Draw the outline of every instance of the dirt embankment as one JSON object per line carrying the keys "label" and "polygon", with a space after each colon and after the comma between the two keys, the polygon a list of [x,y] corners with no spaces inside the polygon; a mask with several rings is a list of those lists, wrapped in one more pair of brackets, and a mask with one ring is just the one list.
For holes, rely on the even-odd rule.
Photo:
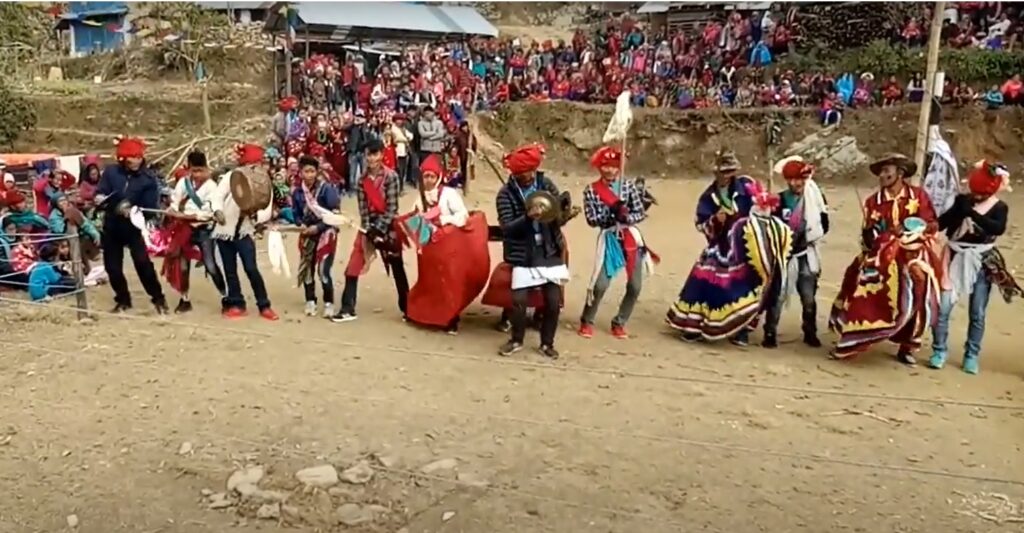
{"label": "dirt embankment", "polygon": [[[673,111],[640,109],[635,111],[629,144],[631,157],[628,163],[633,172],[654,177],[694,177],[708,174],[715,151],[723,147],[734,149],[747,167],[767,171],[766,123],[775,113],[767,110],[717,111]],[[539,141],[546,143],[552,164],[575,168],[585,163],[588,156],[600,144],[612,111],[611,106],[592,106],[564,103],[512,104],[481,120],[481,132],[509,149],[520,143]],[[983,158],[993,158],[1005,162],[1018,177],[1024,169],[1024,112],[1015,108],[994,112],[977,109],[947,109],[943,120],[943,135],[951,144],[961,164],[966,165]],[[856,148],[870,158],[893,150],[913,155],[918,112],[917,106],[884,109],[857,110],[847,113],[841,126],[830,136],[856,139]],[[822,130],[815,111],[787,110],[784,116],[783,141],[777,152],[782,154],[794,143]],[[865,165],[859,164],[837,174],[856,176],[867,172]]]}

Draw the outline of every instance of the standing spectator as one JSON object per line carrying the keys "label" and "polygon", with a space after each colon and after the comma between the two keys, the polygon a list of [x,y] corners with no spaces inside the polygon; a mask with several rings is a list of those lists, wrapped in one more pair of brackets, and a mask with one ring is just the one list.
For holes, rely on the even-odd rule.
{"label": "standing spectator", "polygon": [[420,137],[420,161],[425,160],[430,154],[436,154],[439,158],[442,157],[444,149],[444,142],[447,136],[447,132],[442,122],[435,115],[433,107],[427,107],[423,109],[423,115],[417,125],[418,133]]}
{"label": "standing spectator", "polygon": [[468,122],[464,121],[459,124],[458,129],[455,135],[455,143],[459,164],[459,172],[464,184],[470,179],[468,172],[468,163],[470,154],[475,154],[477,147],[477,139],[470,129]]}
{"label": "standing spectator", "polygon": [[363,150],[372,135],[366,124],[365,112],[361,109],[357,109],[355,115],[353,122],[347,128],[348,178],[346,181],[347,193],[352,194],[354,186],[362,175],[364,168]]}
{"label": "standing spectator", "polygon": [[404,189],[404,185],[408,180],[409,173],[407,168],[408,162],[408,155],[412,138],[412,133],[408,131],[405,120],[406,118],[403,113],[396,113],[392,118],[392,123],[390,127],[391,134],[395,147],[395,151],[397,162],[397,172]]}

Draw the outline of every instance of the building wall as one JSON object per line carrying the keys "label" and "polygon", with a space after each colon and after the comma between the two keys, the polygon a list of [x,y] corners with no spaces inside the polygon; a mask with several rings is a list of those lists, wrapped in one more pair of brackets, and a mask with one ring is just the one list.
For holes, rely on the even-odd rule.
{"label": "building wall", "polygon": [[121,27],[125,21],[123,15],[90,17],[89,21],[100,25],[86,24],[79,21],[70,22],[72,49],[72,54],[76,56],[87,55],[119,49],[124,43],[124,33],[112,31],[109,26]]}

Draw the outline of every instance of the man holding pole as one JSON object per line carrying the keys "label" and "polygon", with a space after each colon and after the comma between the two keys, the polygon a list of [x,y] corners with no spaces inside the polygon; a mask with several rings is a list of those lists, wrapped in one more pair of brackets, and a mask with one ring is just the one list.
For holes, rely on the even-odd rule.
{"label": "man holding pole", "polygon": [[605,146],[597,150],[591,158],[591,166],[599,172],[600,178],[586,187],[583,194],[584,212],[588,225],[599,229],[594,266],[578,333],[585,338],[593,337],[593,326],[600,303],[613,278],[625,269],[627,277],[626,292],[611,325],[611,332],[614,337],[621,339],[629,338],[625,327],[641,291],[643,279],[652,269],[657,257],[647,248],[637,225],[647,217],[643,196],[636,183],[621,176],[623,157],[622,150],[616,147]]}
{"label": "man holding pole", "polygon": [[158,314],[162,315],[168,312],[165,297],[154,267],[148,255],[141,229],[133,224],[129,217],[132,208],[136,207],[144,213],[158,212],[160,196],[160,180],[145,163],[145,144],[140,138],[121,138],[117,141],[115,154],[118,162],[105,168],[98,184],[96,202],[105,212],[102,240],[104,266],[115,294],[115,313],[130,310],[132,306],[131,296],[123,269],[124,248],[128,248],[138,275]]}

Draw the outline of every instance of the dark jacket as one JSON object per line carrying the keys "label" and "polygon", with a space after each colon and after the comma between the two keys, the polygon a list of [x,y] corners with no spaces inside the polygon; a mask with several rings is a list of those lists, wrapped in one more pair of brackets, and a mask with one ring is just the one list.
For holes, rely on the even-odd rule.
{"label": "dark jacket", "polygon": [[[118,219],[127,220],[122,217],[114,215],[117,207],[121,202],[126,200],[130,205],[146,209],[159,209],[161,180],[152,169],[142,165],[139,170],[132,172],[120,164],[114,164],[106,167],[101,175],[96,193],[108,196],[102,206],[109,216],[104,219],[110,223]],[[153,215],[146,212],[147,219]]]}
{"label": "dark jacket", "polygon": [[948,238],[952,238],[960,228],[965,219],[970,219],[975,225],[974,231],[961,237],[958,242],[974,244],[984,244],[991,243],[1004,234],[1007,226],[1008,218],[1008,205],[1001,200],[997,201],[985,215],[981,215],[974,210],[975,202],[971,196],[966,194],[961,194],[956,196],[954,203],[945,213],[939,216],[938,222],[940,230],[946,232]]}
{"label": "dark jacket", "polygon": [[[509,177],[505,185],[496,194],[496,208],[503,237],[503,260],[513,266],[529,267],[538,266],[553,266],[564,263],[563,254],[565,243],[559,222],[544,224],[536,223],[526,216],[525,199],[513,178]],[[558,197],[559,191],[552,181],[538,173],[536,178],[537,190],[545,190]],[[542,237],[539,245],[536,239],[538,233]]]}
{"label": "dark jacket", "polygon": [[[306,209],[306,197],[303,187],[296,187],[292,194],[292,204],[295,215],[302,226],[317,226],[319,235],[331,227]],[[337,211],[340,207],[340,196],[335,186],[322,179],[310,190],[315,196],[315,204],[330,211]]]}
{"label": "dark jacket", "polygon": [[371,135],[368,128],[365,124],[350,124],[347,129],[347,148],[348,154],[358,154],[362,153],[366,145],[371,138]]}

